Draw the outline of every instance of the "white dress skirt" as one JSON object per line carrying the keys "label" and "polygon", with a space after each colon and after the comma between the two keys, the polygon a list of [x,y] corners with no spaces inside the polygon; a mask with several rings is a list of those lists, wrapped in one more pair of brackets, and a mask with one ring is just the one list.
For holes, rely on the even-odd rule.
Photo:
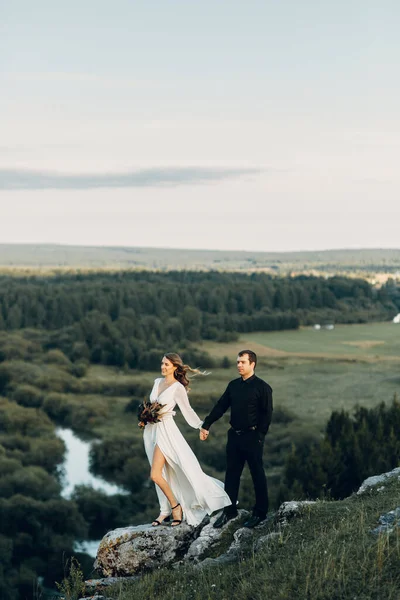
{"label": "white dress skirt", "polygon": [[[163,378],[159,378],[155,380],[150,397],[151,402],[157,401],[164,405],[159,414],[162,421],[152,424],[147,424],[144,429],[144,446],[150,465],[152,464],[154,449],[156,444],[166,459],[163,475],[177,500],[182,506],[184,518],[189,525],[196,526],[201,522],[206,514],[210,514],[231,504],[229,497],[224,490],[224,483],[204,473],[196,457],[175,423],[174,418],[175,413],[174,408],[177,403],[188,425],[200,430],[202,422],[190,405],[185,387],[178,380],[159,394],[158,390]],[[166,515],[171,514],[171,507],[166,497],[157,485],[155,486],[159,501],[161,514]]]}

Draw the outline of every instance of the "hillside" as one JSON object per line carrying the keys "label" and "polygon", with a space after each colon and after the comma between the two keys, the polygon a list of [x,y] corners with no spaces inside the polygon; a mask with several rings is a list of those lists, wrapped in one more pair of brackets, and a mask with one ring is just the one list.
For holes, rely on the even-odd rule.
{"label": "hillside", "polygon": [[370,486],[363,485],[364,490],[341,501],[324,501],[298,506],[294,503],[282,506],[276,515],[250,533],[242,529],[235,538],[240,544],[240,549],[234,560],[227,560],[234,533],[242,527],[242,522],[233,522],[227,526],[220,539],[205,551],[199,562],[189,564],[185,562],[177,568],[160,568],[133,582],[118,583],[106,591],[107,597],[128,600],[200,600],[207,599],[264,600],[268,598],[278,598],[285,600],[398,600],[400,596],[400,547],[399,543],[400,507],[400,469],[396,469],[387,477],[371,478]]}
{"label": "hillside", "polygon": [[292,272],[346,272],[400,274],[400,249],[351,249],[299,252],[259,252],[237,251],[197,250],[162,248],[73,246],[50,244],[0,244],[0,267],[36,269],[102,269],[201,270],[214,270],[263,271],[280,274],[286,274]]}

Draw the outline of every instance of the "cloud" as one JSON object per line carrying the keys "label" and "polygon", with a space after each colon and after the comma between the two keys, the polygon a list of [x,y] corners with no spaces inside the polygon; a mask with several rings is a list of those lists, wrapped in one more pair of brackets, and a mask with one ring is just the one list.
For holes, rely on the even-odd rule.
{"label": "cloud", "polygon": [[57,189],[61,190],[76,189],[117,188],[177,186],[208,183],[236,177],[259,174],[262,170],[253,168],[219,168],[197,167],[169,167],[165,168],[149,168],[122,173],[64,174],[66,173],[44,172],[21,169],[0,169],[0,190],[26,190]]}

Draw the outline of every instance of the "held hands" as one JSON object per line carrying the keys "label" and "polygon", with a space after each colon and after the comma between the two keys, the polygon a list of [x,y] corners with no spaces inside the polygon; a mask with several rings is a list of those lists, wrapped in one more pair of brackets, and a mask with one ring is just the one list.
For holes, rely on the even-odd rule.
{"label": "held hands", "polygon": [[209,432],[208,430],[201,428],[200,429],[200,439],[201,441],[205,441],[208,438]]}

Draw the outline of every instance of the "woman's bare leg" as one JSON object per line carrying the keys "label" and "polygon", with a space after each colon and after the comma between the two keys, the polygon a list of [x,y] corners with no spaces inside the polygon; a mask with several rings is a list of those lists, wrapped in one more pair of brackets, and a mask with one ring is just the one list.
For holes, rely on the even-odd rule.
{"label": "woman's bare leg", "polygon": [[[154,449],[153,459],[151,468],[151,472],[150,476],[153,482],[160,488],[167,498],[171,506],[171,507],[175,507],[178,503],[168,483],[163,476],[162,472],[166,462],[164,456],[158,446],[156,445]],[[161,514],[157,520],[162,522],[166,515]],[[180,507],[178,507],[175,511],[179,511]]]}

